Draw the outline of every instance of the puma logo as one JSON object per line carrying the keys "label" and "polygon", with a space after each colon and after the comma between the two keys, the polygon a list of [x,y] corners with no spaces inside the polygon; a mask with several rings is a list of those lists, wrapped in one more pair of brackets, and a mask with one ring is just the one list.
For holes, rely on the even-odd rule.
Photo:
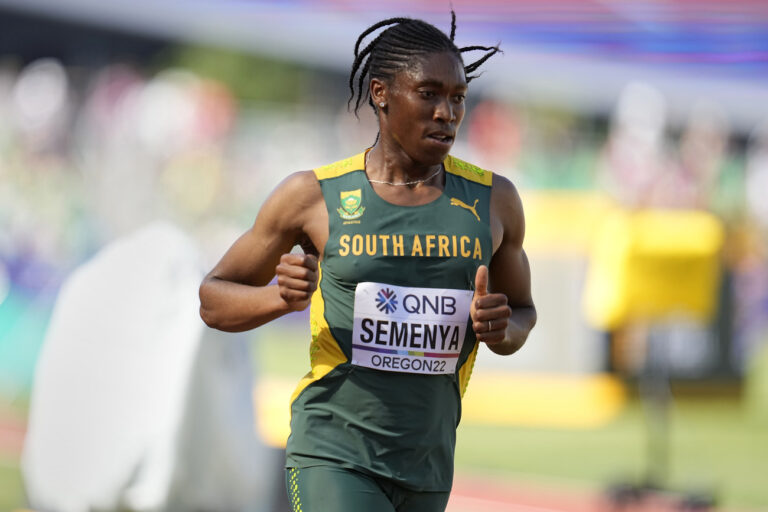
{"label": "puma logo", "polygon": [[457,206],[469,210],[476,217],[478,221],[482,221],[476,211],[476,207],[479,199],[475,199],[472,207],[468,205],[459,199],[455,198],[450,198],[450,205]]}

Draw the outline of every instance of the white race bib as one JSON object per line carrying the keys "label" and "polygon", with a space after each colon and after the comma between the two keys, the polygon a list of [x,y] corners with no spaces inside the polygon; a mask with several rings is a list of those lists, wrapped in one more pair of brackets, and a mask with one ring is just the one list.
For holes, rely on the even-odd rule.
{"label": "white race bib", "polygon": [[467,290],[404,287],[372,282],[361,282],[356,286],[352,342],[352,364],[385,371],[427,374],[454,374],[465,337],[473,291]]}

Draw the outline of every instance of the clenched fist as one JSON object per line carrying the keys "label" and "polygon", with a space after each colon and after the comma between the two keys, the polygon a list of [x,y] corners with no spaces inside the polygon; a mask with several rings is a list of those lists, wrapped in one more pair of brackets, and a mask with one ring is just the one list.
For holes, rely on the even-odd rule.
{"label": "clenched fist", "polygon": [[290,253],[281,255],[280,261],[275,270],[281,298],[287,303],[292,310],[297,311],[303,310],[309,305],[312,295],[317,288],[318,276],[318,261],[316,256],[307,254],[298,254]]}

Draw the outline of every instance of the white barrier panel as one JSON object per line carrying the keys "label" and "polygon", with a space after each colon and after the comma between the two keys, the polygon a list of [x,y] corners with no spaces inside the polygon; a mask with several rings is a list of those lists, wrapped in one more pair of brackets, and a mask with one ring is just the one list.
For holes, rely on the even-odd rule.
{"label": "white barrier panel", "polygon": [[167,224],[154,224],[109,245],[70,276],[60,292],[37,367],[22,462],[25,484],[32,509],[71,512],[98,510],[171,511],[255,511],[266,501],[263,472],[276,469],[263,467],[265,450],[254,435],[251,366],[245,338],[208,329],[199,318],[198,286],[203,275],[195,245],[177,229]]}

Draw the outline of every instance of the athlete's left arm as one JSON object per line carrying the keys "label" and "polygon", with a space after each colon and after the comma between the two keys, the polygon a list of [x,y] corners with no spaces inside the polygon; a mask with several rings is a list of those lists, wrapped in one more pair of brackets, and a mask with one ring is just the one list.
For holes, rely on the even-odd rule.
{"label": "athlete's left arm", "polygon": [[531,280],[529,263],[523,248],[525,224],[522,202],[514,185],[504,177],[494,175],[491,199],[491,228],[493,237],[494,253],[487,271],[481,266],[476,277],[476,291],[472,309],[473,326],[479,341],[485,342],[491,350],[498,354],[507,355],[514,353],[522,347],[536,322],[537,315],[531,294]]}

